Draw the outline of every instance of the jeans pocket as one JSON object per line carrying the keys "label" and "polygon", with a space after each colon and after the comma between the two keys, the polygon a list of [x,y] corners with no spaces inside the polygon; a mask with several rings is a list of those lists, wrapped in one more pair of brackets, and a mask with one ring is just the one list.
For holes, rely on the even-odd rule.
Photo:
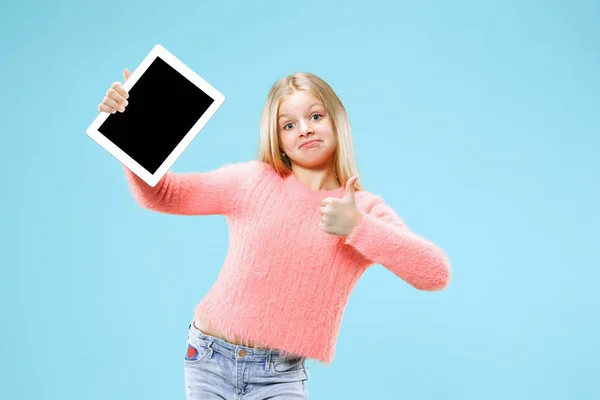
{"label": "jeans pocket", "polygon": [[184,359],[186,363],[193,364],[198,364],[207,358],[207,356],[212,350],[204,342],[200,341],[196,341],[191,339],[187,339],[186,347],[186,351]]}
{"label": "jeans pocket", "polygon": [[270,368],[272,373],[276,375],[280,375],[289,374],[294,375],[296,374],[301,375],[305,375],[305,358],[301,357],[300,358],[286,359],[272,359]]}

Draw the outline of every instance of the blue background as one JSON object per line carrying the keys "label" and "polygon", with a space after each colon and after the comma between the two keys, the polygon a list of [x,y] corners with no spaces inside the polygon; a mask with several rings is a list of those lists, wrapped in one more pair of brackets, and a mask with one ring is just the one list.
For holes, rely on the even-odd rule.
{"label": "blue background", "polygon": [[[183,364],[187,327],[196,304],[212,286],[227,250],[228,233],[224,217],[178,217],[144,211],[132,199],[119,162],[84,135],[112,81],[123,81],[123,67],[133,71],[155,44],[160,43],[227,97],[224,105],[174,165],[175,172],[203,171],[256,157],[260,112],[272,82],[290,73],[310,70],[329,82],[349,110],[362,184],[388,202],[413,230],[444,248],[454,264],[452,286],[440,293],[418,292],[380,266],[367,271],[352,294],[342,323],[335,360],[329,368],[310,362],[309,399],[599,399],[598,374],[600,313],[598,235],[599,174],[600,4],[595,1],[508,1],[488,2],[462,1],[377,1],[229,2],[77,2],[73,1],[12,3],[0,13],[2,143],[0,147],[2,194],[0,309],[2,317],[0,399],[184,399]],[[175,98],[156,105],[159,112],[184,100]]]}

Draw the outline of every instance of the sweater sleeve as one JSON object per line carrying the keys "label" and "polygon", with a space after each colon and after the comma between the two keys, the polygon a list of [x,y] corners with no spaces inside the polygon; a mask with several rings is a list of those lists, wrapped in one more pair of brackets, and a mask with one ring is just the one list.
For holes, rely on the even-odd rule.
{"label": "sweater sleeve", "polygon": [[444,251],[431,242],[410,231],[405,224],[391,208],[378,199],[375,205],[367,212],[361,212],[363,217],[361,223],[346,237],[345,242],[353,247],[373,263],[380,264],[414,287],[420,290],[434,291],[444,289],[449,284],[451,269],[450,263]]}
{"label": "sweater sleeve", "polygon": [[244,195],[249,180],[260,172],[262,163],[258,161],[249,161],[251,162],[230,164],[208,172],[199,172],[177,173],[168,171],[155,187],[150,186],[125,166],[125,175],[133,196],[139,205],[146,209],[169,214],[188,215],[209,215],[220,214],[227,215],[232,211],[237,200]]}

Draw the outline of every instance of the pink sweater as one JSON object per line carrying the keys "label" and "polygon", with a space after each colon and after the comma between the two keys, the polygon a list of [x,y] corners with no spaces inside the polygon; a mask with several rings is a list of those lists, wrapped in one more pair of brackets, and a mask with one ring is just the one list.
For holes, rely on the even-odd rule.
{"label": "pink sweater", "polygon": [[294,354],[299,354],[329,364],[333,361],[339,328],[349,295],[361,276],[369,266],[378,263],[417,289],[431,291],[443,289],[449,283],[450,265],[444,252],[435,245],[410,231],[399,217],[380,198],[363,190],[355,192],[357,207],[363,214],[362,222],[346,237],[330,235],[318,228],[320,200],[326,197],[343,197],[346,188],[316,191],[303,186],[292,173],[283,179],[269,164],[257,160],[225,166],[209,172],[199,173],[168,173],[153,189],[126,168],[126,176],[136,200],[144,208],[164,213],[186,215],[204,215],[221,214],[227,217],[230,233],[229,250],[216,282],[195,308],[195,316],[226,333]]}

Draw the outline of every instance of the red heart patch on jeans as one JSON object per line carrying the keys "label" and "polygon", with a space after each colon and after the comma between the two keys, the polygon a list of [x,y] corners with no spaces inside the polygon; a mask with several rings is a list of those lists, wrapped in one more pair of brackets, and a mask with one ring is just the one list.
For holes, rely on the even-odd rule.
{"label": "red heart patch on jeans", "polygon": [[187,358],[191,360],[195,359],[195,358],[198,354],[198,350],[192,346],[193,345],[188,344],[187,353]]}

